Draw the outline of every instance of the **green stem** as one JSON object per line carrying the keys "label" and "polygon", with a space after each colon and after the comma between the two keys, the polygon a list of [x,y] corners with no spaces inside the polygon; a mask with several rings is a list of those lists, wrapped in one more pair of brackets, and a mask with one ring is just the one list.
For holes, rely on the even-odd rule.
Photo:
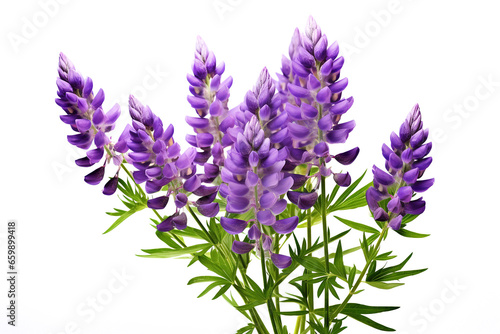
{"label": "green stem", "polygon": [[337,307],[333,313],[331,318],[334,319],[345,307],[351,298],[355,293],[357,289],[361,283],[363,279],[365,274],[372,262],[378,254],[380,245],[388,229],[388,225],[386,224],[380,234],[374,249],[373,253],[367,261],[358,279],[347,295],[342,304]]}
{"label": "green stem", "polygon": [[[329,274],[329,253],[328,244],[329,246],[328,240],[329,238],[328,233],[326,211],[326,181],[324,176],[321,176],[321,210],[323,230],[324,250],[325,261],[325,265],[326,273]],[[325,328],[329,328],[329,290],[328,285],[325,289],[325,315],[324,320]]]}
{"label": "green stem", "polygon": [[[314,289],[313,284],[308,281],[307,286],[307,299],[309,303],[309,320],[312,321],[311,316],[311,315],[314,311]],[[312,222],[311,211],[309,208],[307,211],[307,247],[308,249],[312,247]],[[310,333],[314,334],[314,330],[311,326]],[[310,273],[308,272],[310,271],[306,270],[306,274]],[[312,257],[312,254],[308,255]]]}

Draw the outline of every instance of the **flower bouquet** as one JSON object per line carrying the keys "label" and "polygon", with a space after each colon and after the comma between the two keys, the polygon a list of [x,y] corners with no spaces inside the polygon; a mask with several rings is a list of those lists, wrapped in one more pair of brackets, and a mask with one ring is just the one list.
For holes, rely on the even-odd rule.
{"label": "flower bouquet", "polygon": [[[380,289],[392,289],[404,284],[401,279],[421,273],[426,269],[403,270],[411,256],[396,264],[392,263],[396,255],[381,247],[389,232],[403,237],[420,238],[428,236],[408,230],[407,226],[425,210],[425,201],[418,195],[432,186],[434,179],[421,179],[433,158],[427,157],[433,145],[426,142],[429,131],[423,128],[419,106],[414,106],[396,133],[390,134],[390,145],[382,145],[386,171],[373,165],[373,182],[362,184],[365,173],[353,181],[346,169],[358,156],[359,148],[341,149],[355,127],[355,120],[342,121],[355,100],[342,97],[349,81],[339,76],[344,62],[336,42],[330,44],[313,18],[309,18],[304,32],[295,29],[289,49],[289,57],[283,56],[281,72],[273,79],[265,67],[261,72],[254,87],[246,93],[241,103],[228,106],[233,77],[224,75],[225,63],[217,60],[200,37],[197,41],[192,73],[187,75],[190,95],[186,99],[194,110],[187,114],[186,121],[194,131],[185,137],[188,147],[183,149],[174,136],[174,126],[165,124],[150,108],[132,95],[129,100],[130,121],[116,141],[109,137],[121,112],[118,103],[105,112],[103,106],[105,97],[102,88],[94,95],[92,79],[81,75],[62,52],[59,61],[56,103],[66,112],[61,118],[75,133],[68,136],[68,142],[87,152],[75,164],[92,170],[84,179],[90,185],[104,184],[103,195],[120,194],[124,207],[107,213],[117,219],[104,233],[110,232],[139,210],[151,210],[153,227],[157,236],[166,246],[158,249],[144,249],[143,258],[189,258],[188,266],[198,262],[207,270],[187,283],[207,285],[199,297],[209,294],[215,299],[222,297],[248,320],[248,325],[234,332],[239,333],[341,333],[353,319],[382,331],[395,331],[371,319],[373,314],[395,310],[399,307],[360,304],[361,284]],[[360,223],[337,216],[338,212],[366,207],[370,208],[371,221]],[[364,261],[355,265],[348,254],[362,252]],[[359,243],[349,244],[342,237],[358,233]],[[316,224],[322,237],[314,240],[311,233]],[[259,272],[259,277],[252,277],[250,273]]]}

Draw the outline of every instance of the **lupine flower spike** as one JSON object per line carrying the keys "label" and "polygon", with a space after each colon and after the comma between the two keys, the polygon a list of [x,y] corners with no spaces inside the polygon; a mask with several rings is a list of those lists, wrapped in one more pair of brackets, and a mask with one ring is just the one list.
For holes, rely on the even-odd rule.
{"label": "lupine flower spike", "polygon": [[[386,161],[385,166],[386,172],[374,165],[372,170],[374,175],[374,186],[368,189],[366,195],[367,203],[376,221],[388,221],[391,228],[398,231],[401,227],[403,217],[407,214],[419,215],[424,212],[426,203],[421,198],[413,199],[415,193],[423,193],[434,184],[434,179],[420,180],[431,163],[433,158],[427,156],[431,150],[432,143],[426,143],[429,131],[423,127],[419,105],[417,104],[413,108],[400,128],[399,135],[394,132],[390,135],[391,147],[384,144],[382,148],[382,153]],[[385,201],[385,205],[380,205]]]}

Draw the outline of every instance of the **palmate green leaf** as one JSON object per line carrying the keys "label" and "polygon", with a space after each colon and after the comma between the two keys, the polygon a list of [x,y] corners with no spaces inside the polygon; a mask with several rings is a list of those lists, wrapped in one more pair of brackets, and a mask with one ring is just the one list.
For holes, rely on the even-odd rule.
{"label": "palmate green leaf", "polygon": [[336,216],[333,216],[337,219],[346,225],[354,229],[364,232],[370,233],[374,233],[379,234],[380,232],[376,229],[372,227],[359,223],[354,222],[350,220],[344,219],[340,217]]}
{"label": "palmate green leaf", "polygon": [[389,283],[378,281],[374,282],[366,281],[365,283],[369,284],[369,285],[379,289],[386,289],[384,290],[392,289],[396,287],[404,285],[404,283]]}
{"label": "palmate green leaf", "polygon": [[179,249],[161,248],[157,249],[143,249],[142,251],[149,254],[147,255],[136,255],[140,257],[153,258],[172,258],[190,254],[195,253],[199,251],[206,251],[212,247],[212,245],[207,243],[203,243],[205,244],[200,244],[186,247]]}

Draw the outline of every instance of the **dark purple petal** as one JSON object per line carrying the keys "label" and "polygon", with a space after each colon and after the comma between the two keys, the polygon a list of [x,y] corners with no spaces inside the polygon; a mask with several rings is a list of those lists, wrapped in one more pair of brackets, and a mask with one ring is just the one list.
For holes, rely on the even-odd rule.
{"label": "dark purple petal", "polygon": [[375,181],[382,185],[387,186],[392,185],[395,181],[393,176],[385,172],[374,165],[372,169],[374,176]]}
{"label": "dark purple petal", "polygon": [[399,132],[399,136],[402,142],[405,143],[409,140],[410,140],[411,135],[411,131],[410,124],[405,120],[403,124],[401,126]]}
{"label": "dark purple petal", "polygon": [[194,175],[188,179],[184,182],[184,188],[186,191],[191,192],[195,191],[197,188],[201,186],[201,181],[198,175]]}
{"label": "dark purple petal", "polygon": [[148,208],[153,209],[158,209],[156,210],[164,209],[168,203],[169,199],[169,197],[167,196],[162,196],[151,199],[149,199],[147,203]]}
{"label": "dark purple petal", "polygon": [[424,192],[431,187],[434,183],[434,178],[431,179],[418,181],[417,181],[411,186],[414,192]]}
{"label": "dark purple petal", "polygon": [[404,163],[410,163],[413,159],[413,150],[411,148],[407,148],[409,149],[404,150],[401,155],[401,158]]}
{"label": "dark purple petal", "polygon": [[284,269],[290,266],[292,262],[292,258],[288,256],[280,254],[276,254],[272,253],[271,255],[271,259],[273,263],[276,267],[280,269]]}
{"label": "dark purple petal", "polygon": [[424,145],[423,145],[415,150],[413,153],[413,158],[416,159],[420,159],[424,157],[428,154],[429,154],[432,148],[432,143],[428,143]]}
{"label": "dark purple petal", "polygon": [[348,172],[346,173],[333,173],[333,176],[335,183],[342,187],[348,187],[351,183],[351,178]]}
{"label": "dark purple petal", "polygon": [[289,191],[287,194],[288,199],[293,203],[303,210],[306,210],[310,208],[316,203],[318,196],[319,195],[315,192],[304,192]]}
{"label": "dark purple petal", "polygon": [[258,212],[257,213],[257,219],[261,224],[269,226],[274,224],[276,222],[276,218],[270,210],[263,210]]}
{"label": "dark purple petal", "polygon": [[100,183],[104,177],[105,169],[105,168],[103,165],[95,170],[84,177],[84,181],[89,184],[94,185],[96,185]]}
{"label": "dark purple petal", "polygon": [[248,232],[248,236],[251,240],[255,240],[255,241],[259,240],[261,236],[261,232],[257,226],[256,224],[255,224],[251,226]]}
{"label": "dark purple petal", "polygon": [[387,221],[389,220],[389,216],[388,214],[383,208],[379,207],[373,212],[373,216],[376,221]]}
{"label": "dark purple petal", "polygon": [[306,98],[310,97],[310,93],[308,89],[292,84],[288,84],[288,88],[291,94],[296,97],[299,98]]}
{"label": "dark purple petal", "polygon": [[413,167],[415,168],[415,167],[419,169],[419,171],[423,171],[427,169],[430,165],[432,162],[432,157],[428,157],[421,160],[419,160],[413,163]]}
{"label": "dark purple petal", "polygon": [[397,135],[395,132],[392,132],[390,138],[392,149],[396,151],[402,151],[405,149],[405,145]]}
{"label": "dark purple petal", "polygon": [[280,214],[286,209],[287,205],[287,201],[284,199],[279,199],[271,208],[271,210],[274,215],[278,215]]}
{"label": "dark purple petal", "polygon": [[352,163],[355,160],[359,153],[359,148],[357,147],[348,151],[338,154],[334,157],[340,164],[344,165],[348,165]]}
{"label": "dark purple petal", "polygon": [[245,197],[241,197],[232,195],[227,196],[227,211],[233,213],[242,213],[247,211],[250,204],[249,200]]}
{"label": "dark purple petal", "polygon": [[390,220],[390,221],[388,225],[394,230],[398,230],[400,229],[402,220],[402,216],[400,215],[398,215],[398,216]]}
{"label": "dark purple petal", "polygon": [[392,153],[389,158],[389,166],[394,170],[400,170],[403,166],[403,161],[394,153]]}
{"label": "dark purple petal", "polygon": [[105,184],[103,191],[103,194],[106,195],[111,195],[115,193],[117,189],[118,181],[118,176],[116,176],[112,178]]}
{"label": "dark purple petal", "polygon": [[297,227],[299,220],[297,216],[292,216],[294,217],[284,218],[286,219],[277,220],[272,227],[275,231],[276,232],[282,234],[287,234],[293,232],[293,230]]}
{"label": "dark purple petal", "polygon": [[239,219],[233,219],[225,217],[222,217],[220,221],[221,225],[226,232],[233,235],[238,234],[244,231],[248,224],[246,221]]}
{"label": "dark purple petal", "polygon": [[411,184],[415,183],[418,177],[419,173],[419,169],[418,168],[414,168],[408,171],[403,175],[403,179],[406,183]]}
{"label": "dark purple petal", "polygon": [[336,129],[334,128],[333,130],[326,133],[326,138],[328,143],[332,144],[341,143],[345,143],[348,137],[349,133],[349,131],[345,129]]}
{"label": "dark purple petal", "polygon": [[394,197],[388,202],[387,207],[390,212],[396,213],[398,214],[402,212],[402,206],[399,198],[398,197]]}
{"label": "dark purple petal", "polygon": [[95,164],[93,163],[92,163],[88,157],[85,157],[75,160],[76,165],[80,166],[81,167],[89,167]]}
{"label": "dark purple petal", "polygon": [[425,209],[426,202],[421,199],[423,198],[418,199],[410,202],[404,205],[405,213],[408,214],[418,215],[424,213]]}
{"label": "dark purple petal", "polygon": [[260,197],[259,201],[262,208],[267,209],[271,208],[276,202],[278,198],[273,192],[268,192],[266,193],[265,193]]}
{"label": "dark purple petal", "polygon": [[390,149],[392,148],[390,148],[384,143],[382,147],[382,153],[383,155],[386,160],[389,160],[390,155],[393,153],[395,153]]}
{"label": "dark purple petal", "polygon": [[203,216],[208,217],[214,217],[218,214],[219,210],[219,204],[217,203],[212,203],[208,204],[198,205],[198,210]]}
{"label": "dark purple petal", "polygon": [[411,200],[413,193],[412,187],[408,186],[405,186],[398,189],[397,194],[398,197],[402,202],[407,203]]}
{"label": "dark purple petal", "polygon": [[187,226],[187,217],[185,213],[183,212],[178,215],[174,215],[173,218],[173,222],[175,226],[178,230],[182,230],[186,228]]}
{"label": "dark purple petal", "polygon": [[169,217],[156,226],[158,231],[163,232],[168,232],[174,229],[174,224],[172,216]]}
{"label": "dark purple petal", "polygon": [[235,240],[232,245],[232,250],[234,253],[241,254],[245,254],[250,252],[255,246],[255,244],[252,244]]}
{"label": "dark purple petal", "polygon": [[181,208],[185,206],[187,204],[188,200],[188,199],[187,195],[183,193],[180,193],[176,195],[174,202],[177,208]]}

